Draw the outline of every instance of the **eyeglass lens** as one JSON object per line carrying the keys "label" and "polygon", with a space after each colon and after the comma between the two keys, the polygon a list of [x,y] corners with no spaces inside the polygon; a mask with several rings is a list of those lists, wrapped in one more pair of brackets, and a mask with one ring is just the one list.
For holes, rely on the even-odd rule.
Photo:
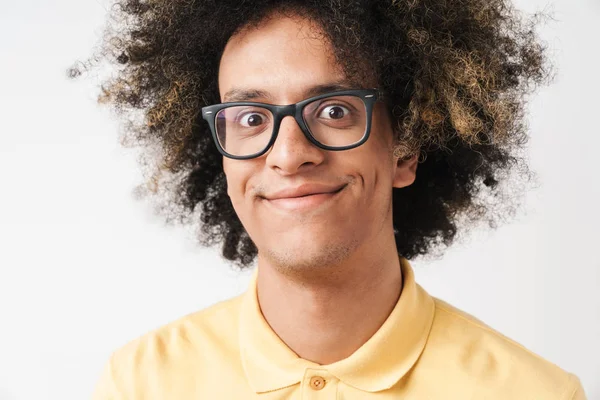
{"label": "eyeglass lens", "polygon": [[[313,101],[305,106],[303,110],[303,118],[312,136],[321,144],[333,147],[342,147],[351,145],[360,141],[366,132],[367,115],[365,104],[361,98],[356,96],[347,95],[345,96],[334,96]],[[245,156],[258,153],[265,149],[271,139],[274,128],[274,116],[267,108],[253,106],[233,106],[220,110],[216,116],[216,129],[217,137],[222,148],[228,153],[235,156]]]}

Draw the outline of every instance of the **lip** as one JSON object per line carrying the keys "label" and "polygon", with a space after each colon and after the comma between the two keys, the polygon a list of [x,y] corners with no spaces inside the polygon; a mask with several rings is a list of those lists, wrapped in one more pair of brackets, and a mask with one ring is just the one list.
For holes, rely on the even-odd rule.
{"label": "lip", "polygon": [[280,191],[264,198],[268,203],[277,208],[287,211],[297,211],[315,208],[335,198],[346,186],[345,184],[340,186],[304,185],[295,188],[291,188]]}
{"label": "lip", "polygon": [[294,198],[302,197],[312,195],[325,194],[329,194],[337,192],[345,186],[345,184],[335,186],[319,184],[305,184],[299,186],[295,188],[287,188],[274,193],[264,197],[268,200],[276,200]]}

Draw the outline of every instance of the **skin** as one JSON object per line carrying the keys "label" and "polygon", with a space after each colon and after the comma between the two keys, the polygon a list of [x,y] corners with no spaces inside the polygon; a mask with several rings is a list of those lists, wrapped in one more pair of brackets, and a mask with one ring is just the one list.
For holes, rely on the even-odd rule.
{"label": "skin", "polygon": [[[258,299],[263,315],[276,334],[300,357],[323,365],[347,358],[375,333],[389,315],[400,296],[402,281],[392,222],[392,187],[400,188],[414,183],[417,157],[402,161],[392,155],[393,131],[385,104],[378,102],[373,113],[371,136],[364,145],[351,150],[334,152],[320,149],[308,141],[292,116],[284,118],[275,145],[263,156],[250,160],[223,159],[229,195],[236,212],[258,249]],[[310,89],[319,85],[342,84],[351,88],[361,87],[349,81],[334,60],[331,46],[310,21],[297,17],[274,16],[257,27],[242,30],[230,39],[222,56],[219,73],[219,88],[222,101],[249,100],[281,105],[294,103],[311,96]],[[289,211],[278,208],[265,198],[280,190],[297,187],[305,182],[332,186],[346,185],[337,195],[315,206]],[[240,91],[264,91],[260,96],[239,98]]]}

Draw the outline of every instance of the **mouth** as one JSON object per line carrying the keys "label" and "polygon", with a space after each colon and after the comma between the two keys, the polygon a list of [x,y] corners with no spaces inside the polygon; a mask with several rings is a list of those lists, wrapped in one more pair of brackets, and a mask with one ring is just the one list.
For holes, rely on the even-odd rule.
{"label": "mouth", "polygon": [[268,204],[280,210],[287,211],[306,211],[315,209],[325,204],[330,203],[342,192],[347,185],[345,185],[335,191],[323,193],[312,193],[304,195],[292,197],[282,197],[274,199],[264,199]]}

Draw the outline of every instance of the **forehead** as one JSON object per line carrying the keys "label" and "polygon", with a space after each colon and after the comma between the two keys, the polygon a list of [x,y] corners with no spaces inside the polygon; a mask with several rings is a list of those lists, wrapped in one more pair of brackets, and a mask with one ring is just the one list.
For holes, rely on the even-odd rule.
{"label": "forehead", "polygon": [[298,17],[273,16],[256,27],[248,28],[231,37],[225,48],[221,59],[219,71],[219,89],[223,100],[224,94],[233,89],[246,90],[258,90],[269,93],[276,100],[297,101],[309,87],[343,81],[345,76],[341,67],[335,60],[332,45],[314,22]]}

